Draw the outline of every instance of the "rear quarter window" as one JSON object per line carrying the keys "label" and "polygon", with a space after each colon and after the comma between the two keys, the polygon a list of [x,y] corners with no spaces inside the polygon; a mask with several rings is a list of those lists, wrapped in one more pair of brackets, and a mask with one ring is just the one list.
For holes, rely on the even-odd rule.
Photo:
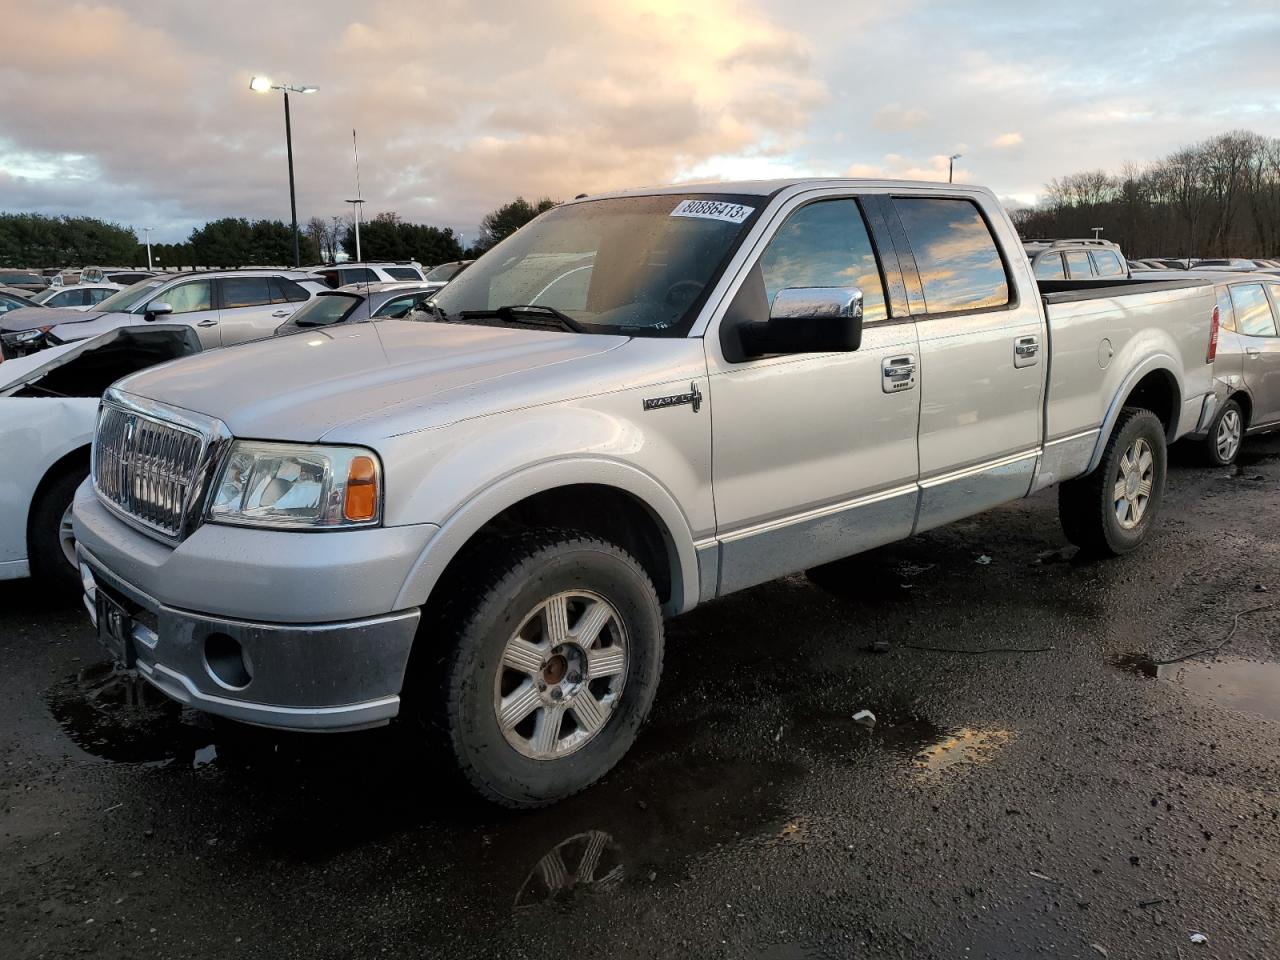
{"label": "rear quarter window", "polygon": [[1107,250],[1091,251],[1094,267],[1099,277],[1111,277],[1122,276],[1126,273],[1119,258],[1113,251]]}
{"label": "rear quarter window", "polygon": [[423,278],[419,271],[411,267],[388,267],[383,269],[388,275],[397,280],[412,281],[421,281]]}

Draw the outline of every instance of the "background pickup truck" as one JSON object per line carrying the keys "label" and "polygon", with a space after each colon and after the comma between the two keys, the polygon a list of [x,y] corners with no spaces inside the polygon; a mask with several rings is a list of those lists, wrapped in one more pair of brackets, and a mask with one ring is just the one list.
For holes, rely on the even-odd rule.
{"label": "background pickup truck", "polygon": [[1036,281],[1009,220],[989,190],[948,185],[824,180],[680,187],[583,199],[551,210],[485,255],[428,303],[432,322],[374,321],[199,355],[123,379],[103,398],[90,481],[78,491],[73,513],[87,601],[104,645],[173,698],[220,715],[281,728],[348,729],[384,723],[400,714],[446,744],[462,778],[489,799],[512,806],[542,805],[581,790],[610,769],[630,746],[654,699],[663,656],[663,616],[778,576],[823,564],[1057,485],[1066,535],[1094,555],[1133,550],[1151,530],[1165,486],[1165,445],[1213,417],[1214,290],[1206,281]]}

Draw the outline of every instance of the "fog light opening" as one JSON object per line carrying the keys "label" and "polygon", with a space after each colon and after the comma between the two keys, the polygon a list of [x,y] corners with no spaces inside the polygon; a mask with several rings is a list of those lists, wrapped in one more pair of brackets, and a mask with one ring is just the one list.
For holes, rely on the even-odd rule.
{"label": "fog light opening", "polygon": [[204,650],[207,668],[215,680],[224,686],[233,689],[242,689],[248,685],[252,679],[252,664],[242,646],[235,638],[223,633],[210,633],[205,640]]}

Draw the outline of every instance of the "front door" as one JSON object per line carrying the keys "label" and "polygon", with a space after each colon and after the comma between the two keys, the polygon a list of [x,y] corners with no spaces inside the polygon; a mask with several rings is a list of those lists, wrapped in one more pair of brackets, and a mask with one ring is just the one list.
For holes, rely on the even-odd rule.
{"label": "front door", "polygon": [[209,279],[193,279],[176,284],[154,295],[143,312],[149,311],[152,304],[165,303],[172,309],[169,314],[156,316],[156,323],[183,323],[195,328],[203,348],[208,349],[220,346],[217,310],[213,307],[213,281]]}
{"label": "front door", "polygon": [[[857,199],[838,196],[806,201],[797,199],[751,270],[721,323],[720,337],[710,330],[707,343],[713,443],[713,479],[720,558],[718,593],[722,594],[908,536],[916,508],[917,451],[916,436],[920,397],[914,371],[918,349],[914,327],[903,306],[893,311],[886,305],[885,276]],[[755,357],[735,356],[735,317],[765,317],[778,290],[798,287],[857,287],[863,292],[865,325],[861,347],[854,352]],[[888,269],[897,279],[896,258]]]}
{"label": "front door", "polygon": [[1042,432],[1042,401],[1048,346],[1037,301],[1018,302],[1012,276],[984,214],[970,198],[919,196],[894,196],[891,209],[901,227],[898,256],[907,280],[919,340],[921,397],[919,444],[921,499],[917,531],[926,530],[1028,494],[1034,473]]}

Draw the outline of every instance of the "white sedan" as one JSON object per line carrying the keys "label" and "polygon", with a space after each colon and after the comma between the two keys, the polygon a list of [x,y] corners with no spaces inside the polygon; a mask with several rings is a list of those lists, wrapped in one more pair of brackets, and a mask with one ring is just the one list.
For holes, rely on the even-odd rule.
{"label": "white sedan", "polygon": [[47,290],[37,294],[32,298],[36,303],[53,308],[67,308],[82,311],[88,310],[123,288],[120,284],[109,282],[99,282],[51,287]]}
{"label": "white sedan", "polygon": [[198,352],[201,346],[194,330],[184,325],[117,328],[99,336],[0,363],[0,499],[0,580],[32,575],[51,583],[74,587],[80,584],[69,512],[74,492],[89,473],[90,451],[100,398],[106,387],[123,376],[166,360]]}

